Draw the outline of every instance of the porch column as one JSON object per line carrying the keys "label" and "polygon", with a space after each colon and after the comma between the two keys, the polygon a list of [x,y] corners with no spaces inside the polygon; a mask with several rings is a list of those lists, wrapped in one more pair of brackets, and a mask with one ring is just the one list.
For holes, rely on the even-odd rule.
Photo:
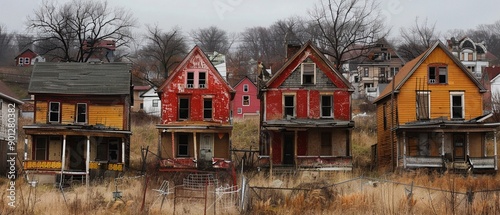
{"label": "porch column", "polygon": [[445,155],[445,146],[444,148],[445,142],[445,136],[444,132],[441,132],[441,156],[444,157]]}
{"label": "porch column", "polygon": [[[24,160],[28,160],[28,137],[30,137],[30,140],[32,138],[31,135],[27,135],[29,136],[25,137],[24,144]],[[32,143],[31,145],[33,145]]]}
{"label": "porch column", "polygon": [[194,158],[197,162],[198,159],[197,158],[197,134],[195,131],[193,134],[194,150]]}
{"label": "porch column", "polygon": [[272,171],[273,167],[273,144],[272,139],[268,137],[269,145],[269,161],[270,169],[269,167],[270,173],[270,181],[274,180],[273,179],[273,169]]}
{"label": "porch column", "polygon": [[298,136],[298,132],[296,129],[294,132],[294,159],[295,167],[299,166],[298,165],[297,158],[297,148]]}
{"label": "porch column", "polygon": [[157,144],[158,152],[157,150],[158,158],[159,159],[161,160],[162,158],[161,154],[162,150],[161,146],[162,147],[161,141],[162,143],[161,139],[162,135],[160,134],[162,134],[162,130],[160,129],[158,129],[158,144],[157,142],[158,146]]}
{"label": "porch column", "polygon": [[486,157],[487,155],[487,146],[486,141],[487,143],[486,138],[486,134],[482,141],[483,149],[483,157]]}
{"label": "porch column", "polygon": [[403,166],[405,170],[407,166],[406,161],[406,150],[407,146],[406,139],[406,133],[404,130],[403,135]]}
{"label": "porch column", "polygon": [[175,153],[175,134],[172,130],[171,135],[171,141],[172,155],[171,154],[172,158],[176,158]]}
{"label": "porch column", "polygon": [[66,135],[63,135],[63,143],[61,163],[62,163],[61,168],[61,174],[60,183],[60,187],[62,187],[63,179],[63,172],[65,168],[65,164],[66,148]]}
{"label": "porch column", "polygon": [[470,145],[469,134],[471,133],[467,132],[466,135],[466,145],[467,143],[466,150],[466,154],[468,158],[470,154],[469,143]]}
{"label": "porch column", "polygon": [[126,151],[125,146],[126,146],[125,142],[125,138],[123,138],[122,141],[122,163],[124,168],[125,166],[125,156],[126,158],[125,153],[125,149]]}
{"label": "porch column", "polygon": [[87,138],[86,143],[87,141],[86,148],[86,185],[88,188],[89,184],[89,173],[90,157],[90,136],[85,137]]}
{"label": "porch column", "polygon": [[498,164],[497,151],[497,142],[496,137],[497,133],[495,130],[494,135],[494,160],[495,170],[498,170],[498,166],[497,162]]}

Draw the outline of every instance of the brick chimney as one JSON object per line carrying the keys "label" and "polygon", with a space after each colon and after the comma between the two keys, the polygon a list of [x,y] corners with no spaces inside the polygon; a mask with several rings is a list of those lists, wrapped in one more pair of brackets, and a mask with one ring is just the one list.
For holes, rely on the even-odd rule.
{"label": "brick chimney", "polygon": [[300,50],[301,46],[297,44],[287,44],[286,56],[286,60],[289,60],[296,52]]}

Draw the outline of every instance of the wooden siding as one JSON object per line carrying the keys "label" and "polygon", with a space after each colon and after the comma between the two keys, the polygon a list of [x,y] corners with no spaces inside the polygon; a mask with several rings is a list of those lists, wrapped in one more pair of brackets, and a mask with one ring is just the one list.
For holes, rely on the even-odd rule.
{"label": "wooden siding", "polygon": [[88,124],[93,125],[101,124],[110,127],[120,129],[118,130],[123,130],[123,123],[124,119],[123,112],[124,114],[124,109],[123,105],[90,105],[88,108]]}
{"label": "wooden siding", "polygon": [[[398,113],[397,108],[398,98],[394,98],[394,110],[391,104],[390,96],[389,98],[379,102],[377,106],[377,153],[378,159],[377,161],[379,166],[390,166],[391,162],[391,154],[393,154],[394,164],[397,159],[397,138],[395,132],[390,131],[392,128],[397,126],[396,118]],[[392,140],[393,144],[391,144],[391,135],[393,135]],[[383,124],[385,120],[385,125]]]}
{"label": "wooden siding", "polygon": [[[420,82],[420,90],[430,90],[430,118],[444,117],[449,120],[451,116],[450,109],[450,91],[464,92],[464,104],[465,112],[464,119],[468,120],[483,114],[483,104],[482,95],[475,84],[448,56],[440,47],[437,47],[424,61],[420,66],[400,89],[400,93],[397,95],[399,99],[398,109],[406,111],[399,111],[399,123],[402,124],[416,120],[416,87]],[[432,63],[443,63],[448,65],[448,84],[427,84],[428,65]]]}

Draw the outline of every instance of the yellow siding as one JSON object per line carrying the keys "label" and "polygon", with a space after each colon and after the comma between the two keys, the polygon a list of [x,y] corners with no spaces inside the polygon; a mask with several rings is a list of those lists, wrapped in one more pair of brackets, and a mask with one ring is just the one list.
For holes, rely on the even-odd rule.
{"label": "yellow siding", "polygon": [[124,121],[123,112],[123,106],[121,105],[104,106],[100,105],[90,105],[88,108],[88,124],[92,125],[101,124],[105,125],[107,127],[111,127],[116,128],[122,130],[123,128],[123,119]]}
{"label": "yellow siding", "polygon": [[75,116],[74,118],[76,111],[76,104],[72,103],[62,103],[61,106],[61,123],[63,124],[67,124],[74,123],[75,121]]}
{"label": "yellow siding", "polygon": [[43,123],[43,124],[47,123],[48,106],[48,102],[44,101],[37,101],[35,107],[36,107],[35,114],[36,116],[35,123]]}
{"label": "yellow siding", "polygon": [[[483,108],[482,96],[474,82],[449,58],[443,50],[438,47],[427,58],[406,82],[401,88],[398,96],[399,102],[398,110],[405,110],[399,112],[399,123],[403,124],[407,122],[416,120],[416,93],[415,91],[417,87],[422,90],[430,90],[430,106],[431,110],[430,114],[430,118],[446,117],[446,119],[450,119],[451,114],[450,107],[450,91],[464,91],[465,111],[464,119],[467,120],[481,115]],[[443,63],[448,65],[448,84],[427,84],[428,66],[431,63]]]}

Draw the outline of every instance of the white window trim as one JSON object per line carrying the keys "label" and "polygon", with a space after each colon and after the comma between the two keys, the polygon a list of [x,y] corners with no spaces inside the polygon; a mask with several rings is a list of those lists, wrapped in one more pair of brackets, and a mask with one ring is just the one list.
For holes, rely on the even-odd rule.
{"label": "white window trim", "polygon": [[237,114],[242,114],[242,108],[240,107],[238,108],[237,109]]}
{"label": "white window trim", "polygon": [[307,64],[312,64],[314,69],[313,70],[313,83],[311,84],[315,85],[316,83],[316,63],[302,63],[301,66],[301,84],[304,85],[304,65]]}
{"label": "white window trim", "polygon": [[294,103],[293,106],[293,116],[291,117],[296,117],[297,115],[297,97],[295,93],[284,93],[282,96],[282,98],[283,114],[281,114],[285,117],[286,117],[285,112],[285,97],[288,96],[293,96],[294,101],[292,102]]}
{"label": "white window trim", "polygon": [[[242,106],[250,106],[250,101],[251,103],[250,99],[250,96],[248,95],[243,95],[242,98]],[[245,101],[244,97],[248,97],[248,105],[245,105],[244,102]]]}
{"label": "white window trim", "polygon": [[[417,91],[417,94],[427,94],[428,100],[427,102],[428,106],[427,113],[430,120],[431,116],[431,96],[430,91]],[[418,114],[418,103],[416,106],[417,110],[416,110]]]}
{"label": "white window trim", "polygon": [[[334,118],[334,101],[333,94],[320,94],[320,117],[323,118]],[[323,107],[322,100],[323,102],[322,97],[325,96],[330,96],[331,99],[330,116],[323,116]]]}
{"label": "white window trim", "polygon": [[[185,76],[185,88],[192,89],[208,89],[208,79],[209,74],[208,70],[202,69],[193,69],[195,70],[190,70],[186,71]],[[192,86],[188,86],[187,81],[188,73],[189,73],[192,72],[193,74],[193,84]],[[202,87],[201,84],[198,82],[200,81],[199,76],[200,73],[205,73],[205,85],[204,83]]]}
{"label": "white window trim", "polygon": [[[464,92],[450,92],[450,118],[453,119],[464,119],[465,117],[465,103]],[[453,104],[452,102],[453,96],[461,96],[461,100],[462,114],[462,118],[453,118]]]}

